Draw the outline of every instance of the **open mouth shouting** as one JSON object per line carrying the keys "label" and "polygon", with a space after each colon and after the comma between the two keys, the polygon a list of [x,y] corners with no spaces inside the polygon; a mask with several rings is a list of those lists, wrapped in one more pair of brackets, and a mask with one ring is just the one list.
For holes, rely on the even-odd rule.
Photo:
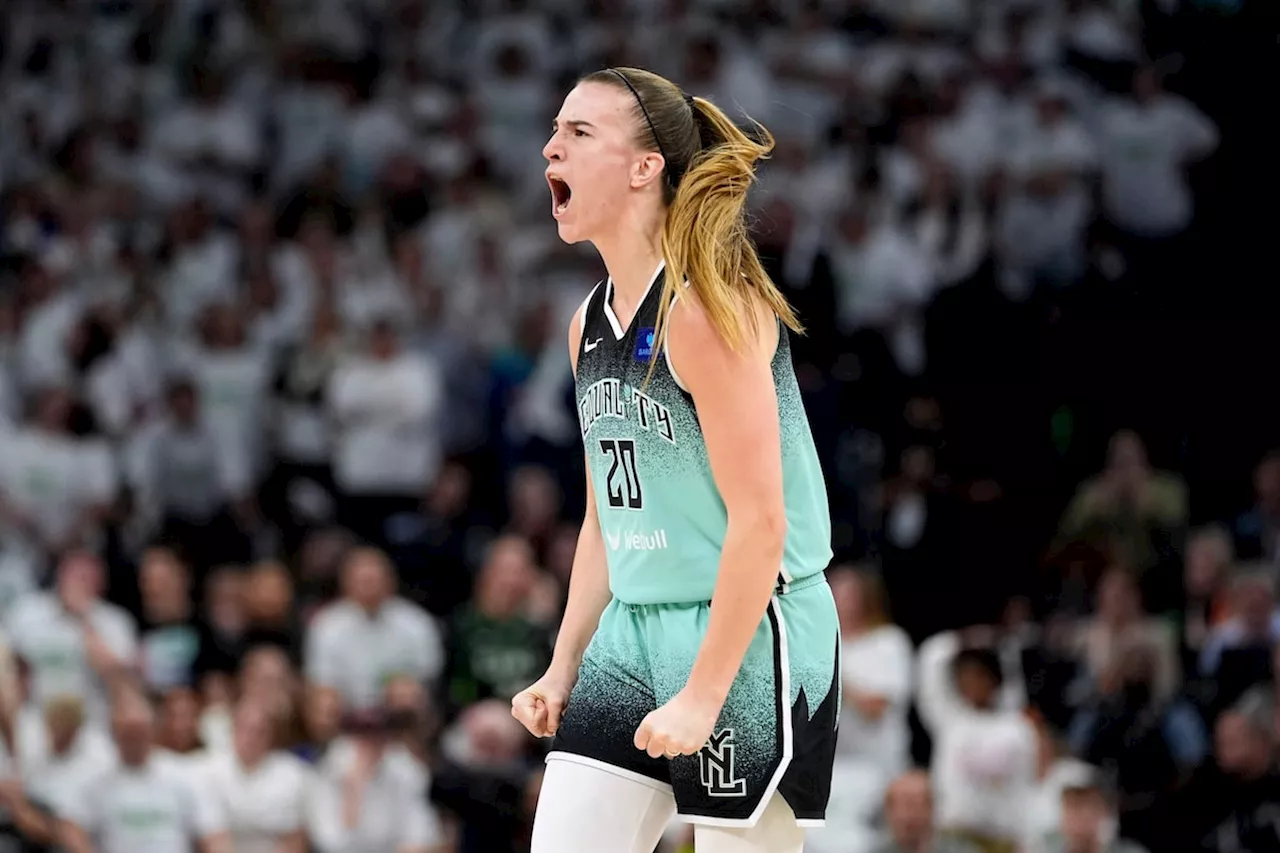
{"label": "open mouth shouting", "polygon": [[572,193],[570,185],[559,177],[548,173],[547,178],[553,198],[553,216],[558,219],[568,209]]}

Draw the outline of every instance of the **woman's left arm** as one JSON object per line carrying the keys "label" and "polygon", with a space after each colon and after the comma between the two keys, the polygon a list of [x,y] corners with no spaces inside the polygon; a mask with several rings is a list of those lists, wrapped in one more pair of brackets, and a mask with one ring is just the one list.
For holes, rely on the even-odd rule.
{"label": "woman's left arm", "polygon": [[694,401],[707,448],[711,471],[727,510],[727,527],[707,630],[685,688],[664,706],[649,715],[636,733],[635,745],[654,756],[696,753],[706,742],[777,585],[783,557],[786,529],[779,414],[771,366],[778,338],[778,324],[771,312],[761,306],[757,314],[757,334],[736,352],[725,343],[697,304],[682,299],[675,304],[669,318],[668,349],[676,373]]}

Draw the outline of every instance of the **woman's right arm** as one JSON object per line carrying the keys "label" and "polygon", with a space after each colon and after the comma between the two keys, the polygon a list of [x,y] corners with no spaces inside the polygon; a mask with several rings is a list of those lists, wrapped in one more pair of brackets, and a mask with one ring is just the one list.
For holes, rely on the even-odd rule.
{"label": "woman's right arm", "polygon": [[[534,684],[512,699],[512,713],[534,736],[547,737],[556,733],[563,712],[577,678],[578,669],[586,649],[611,598],[609,586],[605,546],[596,509],[594,490],[588,468],[586,487],[586,509],[575,552],[566,606],[557,637],[551,663],[546,673]],[[569,335],[570,356],[575,373],[581,337],[582,314],[585,310],[585,302],[571,321]]]}
{"label": "woman's right arm", "polygon": [[[585,650],[611,597],[609,588],[605,547],[598,516],[588,460],[584,460],[586,475],[586,509],[575,552],[566,607],[556,640],[551,669],[575,676]],[[575,314],[570,324],[568,342],[571,361],[575,375],[581,340],[583,316],[586,306],[585,302]]]}
{"label": "woman's right arm", "polygon": [[588,473],[586,510],[576,547],[565,611],[557,637],[550,669],[575,676],[585,650],[598,625],[602,613],[611,599],[604,542],[596,510],[591,479]]}

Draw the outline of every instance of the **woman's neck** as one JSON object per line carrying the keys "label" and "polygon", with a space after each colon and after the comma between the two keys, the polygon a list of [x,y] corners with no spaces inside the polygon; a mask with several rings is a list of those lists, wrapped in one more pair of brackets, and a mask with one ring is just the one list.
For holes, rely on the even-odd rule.
{"label": "woman's neck", "polygon": [[636,217],[625,217],[614,238],[594,241],[613,283],[615,305],[619,299],[627,308],[634,309],[643,297],[657,267],[662,258],[661,237],[662,222],[660,213],[649,222],[637,221]]}

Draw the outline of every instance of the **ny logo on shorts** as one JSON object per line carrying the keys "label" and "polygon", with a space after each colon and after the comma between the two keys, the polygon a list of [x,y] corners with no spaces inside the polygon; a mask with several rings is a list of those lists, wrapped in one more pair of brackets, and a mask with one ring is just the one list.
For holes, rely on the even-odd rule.
{"label": "ny logo on shorts", "polygon": [[735,776],[735,750],[733,729],[729,728],[712,734],[706,745],[698,752],[702,782],[711,797],[741,797],[746,795],[746,779]]}

